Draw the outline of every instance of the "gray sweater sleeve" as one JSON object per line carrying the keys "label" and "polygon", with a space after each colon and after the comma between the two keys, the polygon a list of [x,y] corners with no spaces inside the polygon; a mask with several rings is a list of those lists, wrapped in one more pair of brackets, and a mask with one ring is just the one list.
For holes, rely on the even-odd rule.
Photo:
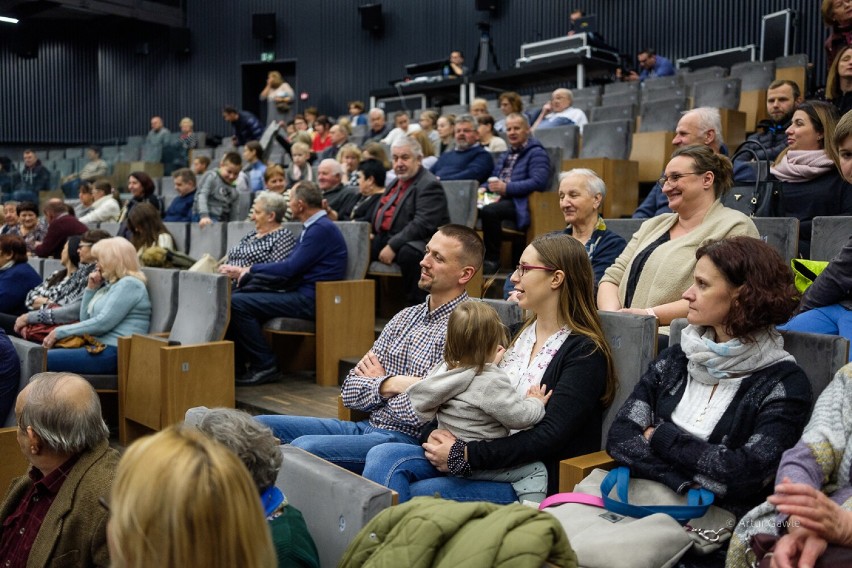
{"label": "gray sweater sleeve", "polygon": [[28,324],[35,324],[39,323],[51,325],[58,324],[65,324],[79,321],[80,317],[80,309],[82,302],[82,296],[80,299],[61,307],[49,309],[41,309],[28,312],[27,317]]}

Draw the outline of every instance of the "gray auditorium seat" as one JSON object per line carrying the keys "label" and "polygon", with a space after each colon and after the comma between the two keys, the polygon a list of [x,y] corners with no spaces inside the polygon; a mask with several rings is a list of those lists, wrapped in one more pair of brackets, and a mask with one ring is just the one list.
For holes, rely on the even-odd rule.
{"label": "gray auditorium seat", "polygon": [[380,512],[394,504],[397,497],[393,491],[291,445],[282,445],[281,449],[283,456],[283,462],[275,485],[287,496],[288,501],[301,512],[319,553],[321,566],[336,566],[349,544],[366,524]]}
{"label": "gray auditorium seat", "polygon": [[66,158],[65,151],[64,149],[55,149],[51,150],[48,150],[47,155],[48,155],[48,159],[53,160],[61,160]]}
{"label": "gray auditorium seat", "polygon": [[189,256],[196,259],[200,259],[205,253],[210,255],[217,259],[221,258],[224,254],[225,243],[227,227],[227,223],[222,223],[216,222],[211,225],[201,228],[198,223],[190,223],[189,248]]}
{"label": "gray auditorium seat", "polygon": [[766,90],[771,83],[775,80],[775,62],[767,62],[755,61],[753,62],[743,62],[733,65],[730,70],[730,77],[735,77],[741,80],[741,91]]}
{"label": "gray auditorium seat", "polygon": [[640,95],[638,90],[634,91],[613,93],[604,93],[602,99],[601,106],[621,105],[628,104],[639,104]]}
{"label": "gray auditorium seat", "polygon": [[670,99],[686,99],[688,88],[684,85],[680,85],[665,89],[644,90],[642,94],[642,100],[643,104],[656,101]]}
{"label": "gray auditorium seat", "polygon": [[[563,126],[559,126],[552,128],[540,128],[536,130],[534,135],[545,148],[562,148],[562,159],[574,159],[577,155],[579,144],[579,126],[570,124]],[[561,165],[558,169],[561,169]]]}
{"label": "gray auditorium seat", "polygon": [[[630,103],[629,104],[602,106],[593,108],[591,112],[590,122],[596,122],[618,120],[628,120],[632,123],[634,122],[638,112],[638,105]],[[587,126],[584,130],[584,139],[583,143],[585,146],[585,136],[587,136]]]}
{"label": "gray auditorium seat", "polygon": [[[20,378],[17,392],[20,392],[28,383],[31,377],[36,374],[42,372],[46,369],[46,355],[47,351],[41,344],[28,341],[10,335],[10,339],[16,351],[20,364]],[[3,427],[16,426],[14,406],[6,417],[2,417],[4,420]]]}
{"label": "gray auditorium seat", "polygon": [[186,253],[188,252],[189,236],[189,223],[185,222],[164,222],[164,224],[172,235],[174,239],[176,250]]}
{"label": "gray auditorium seat", "polygon": [[723,78],[698,82],[693,85],[693,108],[708,107],[730,109],[738,109],[740,101],[741,81],[739,78]]}
{"label": "gray auditorium seat", "polygon": [[476,222],[477,214],[478,182],[474,180],[441,181],[446,197],[451,223],[464,225],[473,228]]}
{"label": "gray auditorium seat", "polygon": [[43,276],[43,271],[42,266],[43,268],[44,259],[36,257],[29,257],[27,260],[28,264],[40,275]]}
{"label": "gray auditorium seat", "polygon": [[152,308],[151,321],[148,333],[162,333],[170,330],[175,319],[178,306],[178,284],[179,270],[170,269],[143,267],[142,271],[146,278],[146,288],[148,292]]}
{"label": "gray auditorium seat", "polygon": [[752,220],[757,228],[761,238],[768,244],[774,247],[788,263],[794,258],[798,257],[798,239],[799,223],[798,219],[791,217],[781,217],[773,218],[753,217]]}
{"label": "gray auditorium seat", "polygon": [[625,81],[623,82],[615,82],[605,85],[603,94],[604,96],[617,94],[632,93],[638,93],[641,87],[641,83],[637,81]]}
{"label": "gray auditorium seat", "polygon": [[226,241],[226,255],[240,240],[251,232],[255,230],[255,223],[251,221],[232,221],[227,224]]}
{"label": "gray auditorium seat", "polygon": [[84,148],[65,148],[65,158],[69,159],[84,158]]}
{"label": "gray auditorium seat", "polygon": [[630,154],[632,137],[633,119],[627,120],[615,120],[595,122],[591,122],[584,127],[583,143],[579,158],[606,158],[622,160],[627,160]]}
{"label": "gray auditorium seat", "polygon": [[50,258],[46,258],[42,264],[41,273],[42,277],[46,279],[51,276],[55,272],[64,268],[60,259]]}
{"label": "gray auditorium seat", "polygon": [[831,260],[839,253],[852,235],[852,217],[848,216],[825,217],[820,216],[813,218],[811,242],[810,258],[816,260]]}
{"label": "gray auditorium seat", "polygon": [[126,140],[126,145],[131,146],[137,147],[141,148],[145,142],[145,137],[141,136],[128,136]]}
{"label": "gray auditorium seat", "polygon": [[606,227],[623,238],[629,243],[633,235],[639,228],[646,219],[605,219]]}
{"label": "gray auditorium seat", "polygon": [[688,100],[684,98],[668,99],[643,103],[640,113],[641,119],[639,128],[639,132],[675,131],[675,130],[683,112],[688,109]]}
{"label": "gray auditorium seat", "polygon": [[467,114],[469,111],[468,105],[456,104],[458,105],[446,105],[441,108],[441,114],[452,114],[456,116],[463,114]]}
{"label": "gray auditorium seat", "polygon": [[124,145],[118,147],[118,152],[117,161],[128,162],[139,161],[141,158],[141,146]]}
{"label": "gray auditorium seat", "polygon": [[683,79],[683,75],[671,75],[673,76],[668,76],[647,78],[642,84],[642,89],[645,94],[650,91],[663,90],[667,90],[680,87],[684,85]]}
{"label": "gray auditorium seat", "polygon": [[175,188],[174,178],[171,176],[163,176],[159,181],[158,186],[160,196],[161,195],[177,195],[177,192]]}

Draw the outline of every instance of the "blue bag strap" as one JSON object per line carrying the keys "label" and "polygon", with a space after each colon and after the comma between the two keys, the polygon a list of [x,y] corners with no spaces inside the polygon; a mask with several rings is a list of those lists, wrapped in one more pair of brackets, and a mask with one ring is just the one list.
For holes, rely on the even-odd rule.
{"label": "blue bag strap", "polygon": [[[635,505],[629,503],[628,494],[630,475],[629,468],[622,466],[609,472],[602,482],[600,488],[603,502],[606,509],[612,512],[625,516],[640,518],[659,513],[667,514],[676,520],[683,523],[695,518],[700,518],[705,514],[714,501],[714,494],[706,489],[691,489],[687,495],[687,505],[683,506],[672,505],[668,506],[658,505]],[[617,500],[609,496],[614,487],[616,490]]]}

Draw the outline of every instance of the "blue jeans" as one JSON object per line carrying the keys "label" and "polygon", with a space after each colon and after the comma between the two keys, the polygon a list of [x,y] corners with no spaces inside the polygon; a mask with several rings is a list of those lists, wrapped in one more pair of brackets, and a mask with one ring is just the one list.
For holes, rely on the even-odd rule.
{"label": "blue jeans", "polygon": [[418,449],[417,439],[404,433],[372,427],[368,421],[352,422],[330,419],[283,415],[263,415],[254,417],[259,421],[270,428],[275,436],[283,443],[289,443],[346,469],[359,474],[363,471],[368,452],[375,446],[392,442],[400,443],[395,445],[411,446]]}
{"label": "blue jeans", "polygon": [[235,342],[235,364],[238,375],[247,363],[257,370],[265,370],[276,366],[275,356],[263,335],[262,326],[268,320],[277,317],[285,317],[314,320],[315,316],[315,300],[297,292],[241,292],[237,290],[231,296],[231,317],[227,337]]}
{"label": "blue jeans", "polygon": [[[838,304],[813,309],[799,314],[785,324],[777,327],[781,330],[813,333],[831,335],[839,335],[852,341],[852,310],[848,310]],[[852,363],[852,349],[849,358]]]}
{"label": "blue jeans", "polygon": [[79,194],[79,189],[82,181],[79,177],[69,181],[62,184],[61,188],[66,198],[73,199],[78,198]]}
{"label": "blue jeans", "polygon": [[368,453],[363,476],[397,491],[400,503],[417,496],[433,496],[437,493],[443,498],[458,501],[486,501],[501,504],[513,503],[517,501],[517,496],[510,483],[472,480],[450,476],[435,469],[426,458],[421,447],[407,444],[389,443],[374,447]]}
{"label": "blue jeans", "polygon": [[47,371],[65,371],[79,374],[102,375],[113,375],[117,373],[117,346],[107,346],[105,350],[97,354],[91,354],[84,348],[67,349],[55,348],[48,350],[47,359]]}

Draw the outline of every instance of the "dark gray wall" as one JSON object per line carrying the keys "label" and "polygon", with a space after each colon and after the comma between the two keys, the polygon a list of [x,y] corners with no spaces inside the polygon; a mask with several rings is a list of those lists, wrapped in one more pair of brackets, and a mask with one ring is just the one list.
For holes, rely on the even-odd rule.
{"label": "dark gray wall", "polygon": [[[0,143],[68,144],[107,140],[146,132],[150,115],[159,113],[173,130],[182,116],[194,118],[196,130],[224,134],[230,131],[218,113],[223,103],[241,104],[241,62],[256,62],[267,46],[251,37],[251,14],[276,12],[279,36],[269,48],[280,59],[297,60],[298,89],[311,95],[307,103],[333,115],[344,112],[347,99],[367,99],[370,89],[387,86],[387,81],[401,76],[404,64],[441,58],[452,49],[463,49],[471,66],[480,36],[475,24],[489,16],[474,10],[474,0],[386,0],[382,2],[387,30],[378,38],[361,29],[357,6],[369,0],[188,0],[186,25],[192,30],[192,54],[179,56],[170,49],[167,30],[145,25],[90,26],[72,23],[45,27],[37,59],[22,59],[11,53],[9,36],[0,35]],[[568,10],[575,5],[599,16],[601,31],[609,42],[630,54],[647,45],[672,59],[759,41],[761,15],[789,7],[800,11],[799,46],[816,64],[818,82],[824,75],[823,28],[818,8],[812,0],[597,0],[500,0],[501,10],[492,20],[492,34],[499,63],[505,68],[514,64],[520,44],[565,34]],[[148,55],[136,53],[146,43]]]}

